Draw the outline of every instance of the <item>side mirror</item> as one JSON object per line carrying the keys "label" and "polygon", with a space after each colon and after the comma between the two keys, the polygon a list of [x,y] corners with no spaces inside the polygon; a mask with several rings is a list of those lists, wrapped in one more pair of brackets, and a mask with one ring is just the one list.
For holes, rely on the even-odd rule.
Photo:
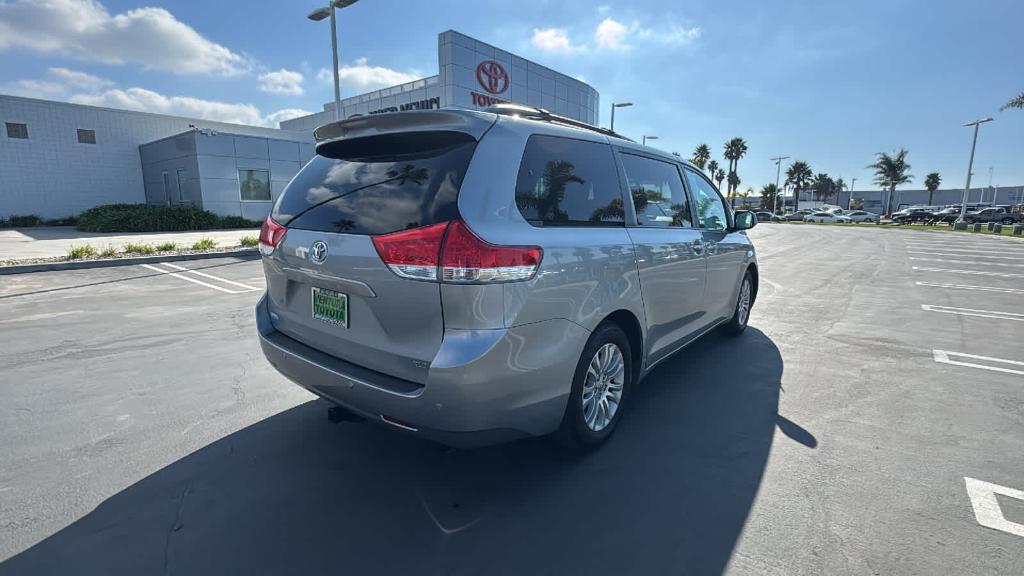
{"label": "side mirror", "polygon": [[739,231],[751,229],[757,224],[757,220],[756,215],[751,211],[741,210],[735,212],[734,216],[735,230]]}

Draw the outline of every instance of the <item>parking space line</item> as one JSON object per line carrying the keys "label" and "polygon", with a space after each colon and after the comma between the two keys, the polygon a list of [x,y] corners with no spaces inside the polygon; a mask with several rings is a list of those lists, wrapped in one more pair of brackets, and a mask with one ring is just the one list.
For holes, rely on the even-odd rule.
{"label": "parking space line", "polygon": [[227,284],[240,287],[248,291],[258,291],[262,289],[258,288],[223,278],[199,271],[190,269],[167,262],[166,261],[163,265],[203,277],[221,282]]}
{"label": "parking space line", "polygon": [[1024,260],[1024,257],[991,255],[974,253],[973,252],[963,253],[933,252],[910,250],[908,250],[908,254],[913,254],[929,256],[939,256],[966,257],[987,259],[1008,260]]}
{"label": "parking space line", "polygon": [[935,362],[954,365],[981,369],[1011,374],[1024,375],[1024,369],[1019,369],[1007,368],[972,362],[954,360],[950,357],[960,357],[975,360],[979,360],[993,363],[1024,367],[1024,362],[996,358],[941,350],[933,350],[933,358]]}
{"label": "parking space line", "polygon": [[921,304],[922,310],[942,313],[1007,320],[1020,321],[1024,322],[1024,314],[1009,312],[981,310],[934,305]]}
{"label": "parking space line", "polygon": [[979,480],[968,477],[964,477],[967,492],[977,521],[980,525],[1014,535],[1024,537],[1024,524],[1016,523],[1005,518],[996,497],[997,494],[1024,502],[1024,490],[1018,490]]}
{"label": "parking space line", "polygon": [[[967,260],[954,260],[933,258],[909,257],[909,260],[916,261],[941,262],[959,264],[980,264],[979,262]],[[1015,267],[1024,267],[1024,264],[1005,263],[995,262],[984,262],[983,265],[988,266]]]}
{"label": "parking space line", "polygon": [[915,270],[925,272],[951,273],[1001,277],[1020,278],[1024,277],[1024,274],[1007,273],[972,270],[965,270],[945,269],[913,266],[912,269]]}
{"label": "parking space line", "polygon": [[149,264],[142,264],[140,265],[146,268],[158,272],[165,275],[169,275],[189,282],[230,294],[238,294],[248,291],[238,290],[232,290],[204,282],[187,276],[178,272],[172,272],[161,269]]}
{"label": "parking space line", "polygon": [[969,285],[961,285],[944,283],[926,282],[919,282],[914,283],[919,286],[933,287],[964,290],[985,291],[1007,293],[1024,293],[1024,289],[993,287]]}

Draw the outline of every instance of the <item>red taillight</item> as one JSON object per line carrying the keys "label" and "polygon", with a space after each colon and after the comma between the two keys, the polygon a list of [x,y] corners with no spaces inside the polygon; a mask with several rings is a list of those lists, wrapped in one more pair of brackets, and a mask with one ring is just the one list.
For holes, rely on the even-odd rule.
{"label": "red taillight", "polygon": [[531,278],[539,266],[542,256],[542,248],[534,246],[497,246],[481,240],[460,219],[445,223],[374,237],[373,242],[381,258],[397,275],[408,278],[424,280],[439,280],[452,283],[478,283],[523,280]]}
{"label": "red taillight", "polygon": [[455,220],[450,225],[443,247],[441,259],[442,280],[446,282],[498,282],[530,279],[536,271],[542,258],[542,248],[535,246],[497,246],[486,242],[477,237],[462,220]]}
{"label": "red taillight", "polygon": [[382,260],[397,274],[402,277],[425,280],[436,280],[441,246],[448,224],[446,222],[430,226],[397,232],[372,238],[374,245]]}
{"label": "red taillight", "polygon": [[259,250],[264,255],[271,255],[286,233],[288,229],[276,223],[269,215],[262,224],[259,237]]}

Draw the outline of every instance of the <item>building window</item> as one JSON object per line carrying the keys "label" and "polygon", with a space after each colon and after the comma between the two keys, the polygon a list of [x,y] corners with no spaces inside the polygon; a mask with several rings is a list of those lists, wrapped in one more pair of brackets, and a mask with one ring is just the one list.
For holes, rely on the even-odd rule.
{"label": "building window", "polygon": [[261,170],[243,169],[238,171],[241,201],[271,201],[271,192],[269,171],[265,170]]}
{"label": "building window", "polygon": [[29,138],[28,134],[27,125],[22,123],[12,123],[8,122],[6,125],[6,130],[8,138],[27,139]]}
{"label": "building window", "polygon": [[77,129],[77,138],[79,143],[88,144],[96,144],[96,139],[95,130],[83,129]]}

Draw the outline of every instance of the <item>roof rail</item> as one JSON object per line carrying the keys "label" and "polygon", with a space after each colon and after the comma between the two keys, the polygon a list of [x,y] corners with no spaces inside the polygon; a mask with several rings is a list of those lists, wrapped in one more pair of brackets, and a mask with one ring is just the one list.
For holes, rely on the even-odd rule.
{"label": "roof rail", "polygon": [[542,108],[512,103],[499,103],[486,107],[483,111],[499,115],[514,116],[566,125],[633,142],[633,140],[611,130],[592,125],[578,120],[554,114],[547,110]]}

